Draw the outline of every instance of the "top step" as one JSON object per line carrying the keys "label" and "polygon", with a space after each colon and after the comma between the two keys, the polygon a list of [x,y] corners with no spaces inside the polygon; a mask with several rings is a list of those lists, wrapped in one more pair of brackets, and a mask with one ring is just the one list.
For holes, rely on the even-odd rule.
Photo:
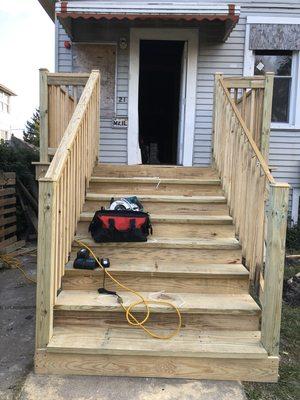
{"label": "top step", "polygon": [[188,167],[168,165],[133,165],[111,164],[99,164],[95,167],[93,175],[96,176],[101,177],[149,177],[172,178],[193,178],[218,179],[218,174],[214,169],[210,167]]}

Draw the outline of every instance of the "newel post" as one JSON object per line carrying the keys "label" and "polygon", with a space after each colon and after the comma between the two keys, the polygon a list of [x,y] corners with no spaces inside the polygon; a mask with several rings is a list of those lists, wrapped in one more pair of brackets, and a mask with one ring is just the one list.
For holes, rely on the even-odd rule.
{"label": "newel post", "polygon": [[51,338],[53,329],[53,316],[55,267],[55,221],[56,199],[56,182],[48,181],[43,178],[39,180],[39,207],[38,230],[37,274],[36,312],[36,349],[45,348]]}
{"label": "newel post", "polygon": [[48,127],[48,88],[47,75],[49,71],[46,69],[39,69],[39,101],[40,123],[40,163],[48,163],[49,159],[48,154],[48,134],[49,136]]}
{"label": "newel post", "polygon": [[213,160],[212,160],[214,163],[214,148],[216,137],[217,125],[218,121],[217,108],[217,83],[221,78],[222,80],[223,74],[220,72],[216,72],[214,75],[214,85],[213,104],[213,111],[212,130],[212,149],[211,149]]}
{"label": "newel post", "polygon": [[265,82],[264,95],[262,115],[261,139],[260,151],[268,164],[269,154],[269,145],[270,131],[272,111],[273,88],[274,84],[274,73],[267,72],[265,78]]}
{"label": "newel post", "polygon": [[267,208],[267,226],[266,249],[266,256],[264,280],[264,291],[262,309],[262,316],[261,337],[262,343],[270,356],[277,356],[279,352],[280,329],[281,321],[282,293],[285,258],[285,244],[286,238],[287,218],[289,191],[289,184],[279,183],[270,185],[269,201]]}

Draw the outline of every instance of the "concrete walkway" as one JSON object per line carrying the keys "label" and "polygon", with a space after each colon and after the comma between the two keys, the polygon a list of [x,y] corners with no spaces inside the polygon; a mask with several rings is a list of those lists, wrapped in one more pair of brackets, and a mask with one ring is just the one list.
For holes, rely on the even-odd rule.
{"label": "concrete walkway", "polygon": [[245,400],[246,398],[241,384],[237,382],[219,381],[201,381],[170,379],[138,378],[101,377],[87,376],[65,376],[35,375],[32,373],[28,375],[18,400],[38,400],[42,399],[53,400],[140,400]]}

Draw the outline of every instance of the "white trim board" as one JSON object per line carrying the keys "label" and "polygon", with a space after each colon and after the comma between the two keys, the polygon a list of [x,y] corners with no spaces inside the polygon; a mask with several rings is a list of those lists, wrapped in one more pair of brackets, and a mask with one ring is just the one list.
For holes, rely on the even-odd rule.
{"label": "white trim board", "polygon": [[139,139],[138,108],[139,72],[139,62],[140,40],[168,40],[187,41],[188,51],[186,93],[186,109],[184,121],[184,132],[183,163],[184,166],[191,166],[193,158],[193,148],[195,124],[196,100],[197,69],[198,49],[198,29],[173,29],[139,28],[130,28],[130,54],[129,77],[128,119],[128,164],[136,164],[140,162]]}
{"label": "white trim board", "polygon": [[[271,129],[279,129],[286,130],[293,129],[300,130],[300,113],[295,112],[297,105],[300,104],[300,51],[293,51],[292,70],[292,85],[291,90],[289,123],[271,123]],[[255,56],[254,51],[250,50],[249,47],[250,25],[253,24],[300,24],[300,17],[290,18],[273,17],[255,16],[248,16],[246,20],[246,25],[244,49],[244,61],[243,76],[252,76],[254,73],[254,68]]]}

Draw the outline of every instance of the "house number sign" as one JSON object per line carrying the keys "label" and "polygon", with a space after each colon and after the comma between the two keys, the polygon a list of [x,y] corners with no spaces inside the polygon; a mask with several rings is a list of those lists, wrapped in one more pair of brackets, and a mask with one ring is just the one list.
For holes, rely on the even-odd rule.
{"label": "house number sign", "polygon": [[128,97],[120,96],[118,96],[118,103],[123,104],[127,104],[128,102]]}
{"label": "house number sign", "polygon": [[128,126],[128,118],[120,117],[115,117],[113,120],[112,124],[113,128],[123,128]]}

